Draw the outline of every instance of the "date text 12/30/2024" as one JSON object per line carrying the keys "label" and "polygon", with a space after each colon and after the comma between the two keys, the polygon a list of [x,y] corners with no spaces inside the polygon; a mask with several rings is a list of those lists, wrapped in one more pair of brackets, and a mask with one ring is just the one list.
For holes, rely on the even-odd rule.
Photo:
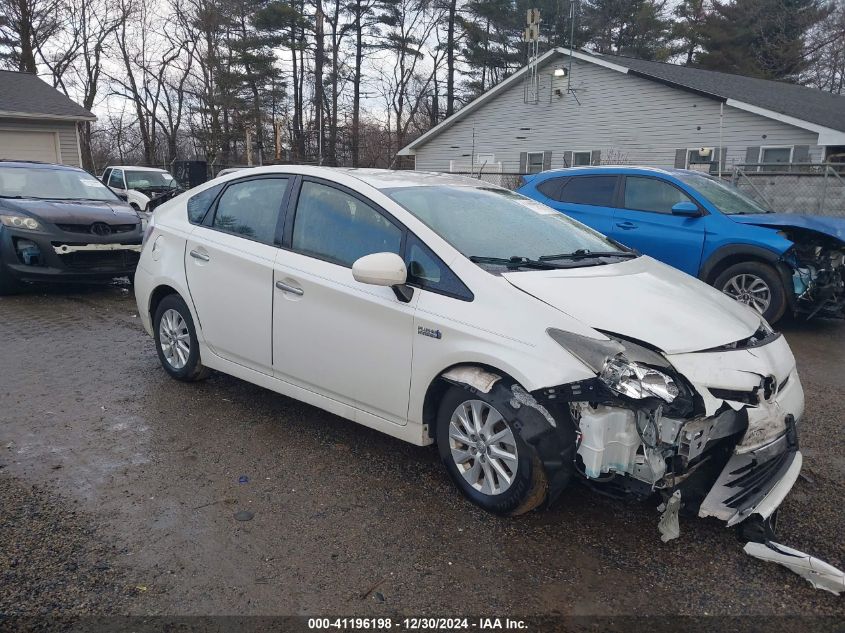
{"label": "date text 12/30/2024", "polygon": [[376,617],[344,617],[340,618],[308,618],[308,628],[312,630],[348,630],[355,631],[370,630],[377,631],[390,630],[407,631],[422,630],[445,631],[476,630],[528,630],[528,624],[524,620],[513,618],[483,617],[477,618],[467,618],[463,617],[453,618],[416,617],[402,618]]}

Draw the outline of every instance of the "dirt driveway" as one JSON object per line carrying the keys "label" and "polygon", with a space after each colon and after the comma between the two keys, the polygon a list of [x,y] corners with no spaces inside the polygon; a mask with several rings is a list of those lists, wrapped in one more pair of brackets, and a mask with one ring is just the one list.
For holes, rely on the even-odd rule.
{"label": "dirt driveway", "polygon": [[[814,589],[792,572],[744,556],[733,532],[714,521],[683,520],[681,538],[666,545],[659,541],[655,506],[610,500],[575,485],[553,509],[510,520],[489,516],[469,505],[456,493],[432,448],[417,448],[233,378],[217,374],[202,384],[185,385],[167,378],[138,320],[133,297],[123,288],[27,295],[0,300],[0,518],[0,611],[30,613],[435,615],[471,614],[560,615],[765,614],[845,615],[845,599]],[[845,324],[820,321],[784,328],[797,357],[807,396],[807,413],[800,433],[806,473],[781,509],[779,540],[845,568],[845,431]],[[241,510],[252,520],[235,520]]]}

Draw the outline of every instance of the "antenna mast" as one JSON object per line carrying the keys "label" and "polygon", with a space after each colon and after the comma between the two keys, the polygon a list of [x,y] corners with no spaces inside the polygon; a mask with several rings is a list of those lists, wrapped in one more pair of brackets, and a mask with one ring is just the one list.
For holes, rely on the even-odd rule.
{"label": "antenna mast", "polygon": [[527,84],[525,92],[525,103],[538,103],[539,99],[539,79],[538,68],[539,46],[540,12],[538,8],[532,8],[527,11],[527,24],[524,33],[524,40],[527,44],[528,54],[528,63]]}

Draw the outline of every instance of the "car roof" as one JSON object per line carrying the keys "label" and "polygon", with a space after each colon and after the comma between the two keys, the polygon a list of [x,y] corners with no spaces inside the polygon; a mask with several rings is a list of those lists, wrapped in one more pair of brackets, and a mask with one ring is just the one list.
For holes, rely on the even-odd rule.
{"label": "car roof", "polygon": [[67,165],[48,163],[37,161],[14,160],[0,159],[0,166],[4,167],[23,168],[49,169],[54,170],[81,171],[85,171],[73,166]]}
{"label": "car roof", "polygon": [[123,165],[108,165],[103,169],[118,169],[129,170],[150,171],[157,172],[168,173],[167,170],[155,167]]}
{"label": "car roof", "polygon": [[546,177],[553,175],[558,176],[569,176],[611,174],[659,174],[671,176],[676,176],[688,174],[700,174],[701,172],[690,170],[674,168],[664,168],[648,166],[614,165],[603,165],[601,166],[584,166],[563,168],[544,171],[536,175]]}
{"label": "car roof", "polygon": [[337,171],[345,173],[362,181],[380,190],[385,189],[420,186],[452,186],[475,187],[484,186],[491,187],[495,186],[473,178],[446,173],[406,170],[372,169],[368,168],[331,168]]}

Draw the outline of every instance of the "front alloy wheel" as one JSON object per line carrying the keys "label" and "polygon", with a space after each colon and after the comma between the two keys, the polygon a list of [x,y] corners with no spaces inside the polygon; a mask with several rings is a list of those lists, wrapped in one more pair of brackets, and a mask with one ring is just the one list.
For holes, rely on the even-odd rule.
{"label": "front alloy wheel", "polygon": [[751,275],[747,274],[735,275],[729,279],[722,290],[727,295],[746,305],[751,307],[763,315],[772,303],[772,290],[765,281],[754,275]]}
{"label": "front alloy wheel", "polygon": [[436,438],[439,454],[453,482],[469,500],[486,510],[503,515],[518,515],[534,509],[546,499],[548,488],[545,471],[536,451],[521,438],[515,426],[526,409],[510,405],[514,394],[501,380],[487,393],[480,393],[455,385],[447,390],[440,402],[436,425]]}
{"label": "front alloy wheel", "polygon": [[451,455],[464,480],[475,489],[486,495],[496,495],[505,492],[513,483],[518,467],[518,450],[513,433],[497,410],[481,400],[467,400],[459,405],[452,414],[449,429],[449,440]]}
{"label": "front alloy wheel", "polygon": [[739,263],[729,267],[716,278],[714,286],[725,294],[739,302],[751,307],[759,313],[770,323],[774,323],[783,316],[787,304],[784,286],[776,270],[770,266],[761,262],[750,261]]}

